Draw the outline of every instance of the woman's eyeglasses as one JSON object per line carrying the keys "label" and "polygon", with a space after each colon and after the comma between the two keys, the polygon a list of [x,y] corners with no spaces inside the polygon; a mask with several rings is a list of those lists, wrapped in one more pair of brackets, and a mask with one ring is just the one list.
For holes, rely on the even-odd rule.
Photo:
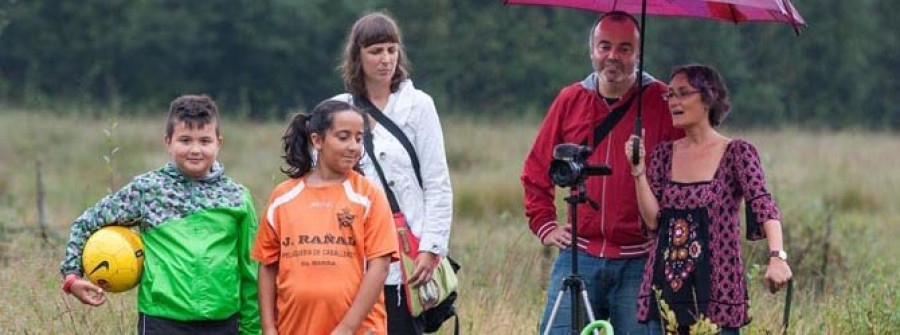
{"label": "woman's eyeglasses", "polygon": [[678,99],[680,100],[687,96],[693,94],[698,93],[701,91],[699,90],[694,90],[690,91],[669,91],[665,93],[662,94],[662,98],[664,101],[668,101],[674,98],[674,99]]}

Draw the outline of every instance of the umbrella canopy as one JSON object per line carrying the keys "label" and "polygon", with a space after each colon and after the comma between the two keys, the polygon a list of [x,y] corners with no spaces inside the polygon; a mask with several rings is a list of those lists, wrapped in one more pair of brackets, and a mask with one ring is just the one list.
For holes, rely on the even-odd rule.
{"label": "umbrella canopy", "polygon": [[[805,25],[805,21],[793,5],[787,0],[646,0],[646,14],[656,16],[667,16],[696,18],[717,20],[738,23],[751,21],[780,22],[792,25],[798,34],[800,26]],[[642,14],[642,0],[504,0],[505,4],[539,5],[565,7],[605,13],[615,11],[621,11],[633,14]]]}

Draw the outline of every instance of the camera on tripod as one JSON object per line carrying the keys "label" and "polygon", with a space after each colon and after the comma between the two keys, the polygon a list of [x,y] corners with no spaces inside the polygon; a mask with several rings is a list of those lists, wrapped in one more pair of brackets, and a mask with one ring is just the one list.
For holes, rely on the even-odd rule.
{"label": "camera on tripod", "polygon": [[609,175],[613,172],[610,167],[606,165],[589,165],[586,161],[592,152],[591,148],[587,146],[570,143],[563,143],[555,146],[553,153],[553,159],[550,164],[549,173],[551,179],[553,183],[561,187],[574,187],[581,184],[588,176]]}
{"label": "camera on tripod", "polygon": [[[573,240],[578,240],[578,217],[577,204],[587,202],[595,210],[599,210],[599,205],[587,196],[586,187],[583,182],[589,176],[609,175],[613,172],[608,165],[587,165],[587,159],[592,153],[591,147],[570,143],[563,143],[555,146],[549,170],[549,175],[553,183],[561,187],[570,187],[571,194],[565,198],[569,206],[571,230]],[[563,281],[542,335],[549,334],[566,291],[570,291],[571,311],[571,334],[579,334],[584,324],[581,312],[583,310],[586,314],[588,321],[593,322],[595,318],[584,282],[578,275],[578,256],[579,252],[575,252],[578,244],[573,244],[568,247],[573,250],[571,263],[572,273]]]}

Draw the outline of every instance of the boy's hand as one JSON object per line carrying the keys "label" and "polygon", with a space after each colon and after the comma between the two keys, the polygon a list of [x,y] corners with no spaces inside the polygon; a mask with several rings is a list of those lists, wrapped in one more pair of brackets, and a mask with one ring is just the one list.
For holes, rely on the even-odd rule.
{"label": "boy's hand", "polygon": [[106,298],[103,289],[89,281],[84,279],[79,279],[72,283],[70,289],[70,293],[84,304],[95,306],[101,306],[106,300]]}

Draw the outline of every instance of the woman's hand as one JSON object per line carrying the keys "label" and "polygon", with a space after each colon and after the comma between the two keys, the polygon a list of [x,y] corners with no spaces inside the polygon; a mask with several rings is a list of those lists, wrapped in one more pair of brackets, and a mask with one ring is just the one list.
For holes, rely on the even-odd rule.
{"label": "woman's hand", "polygon": [[103,289],[89,281],[82,278],[80,278],[73,282],[70,288],[71,294],[83,303],[92,306],[101,306],[106,300],[106,298]]}
{"label": "woman's hand", "polygon": [[[639,137],[632,134],[629,139],[625,144],[625,153],[628,162],[631,167],[631,173],[633,177],[638,177],[644,174],[645,170],[645,149],[643,137]],[[637,165],[632,164],[631,158],[633,153],[633,145],[634,141],[638,141],[639,151],[639,160]],[[643,136],[643,129],[642,134]]]}
{"label": "woman's hand", "polygon": [[411,287],[416,288],[430,281],[433,275],[434,270],[438,267],[440,259],[439,255],[429,252],[419,252],[415,261],[415,269],[413,273],[410,277],[408,283]]}
{"label": "woman's hand", "polygon": [[786,261],[776,257],[770,258],[768,267],[764,276],[764,282],[773,294],[785,286],[788,281],[792,278],[792,273],[790,268]]}

